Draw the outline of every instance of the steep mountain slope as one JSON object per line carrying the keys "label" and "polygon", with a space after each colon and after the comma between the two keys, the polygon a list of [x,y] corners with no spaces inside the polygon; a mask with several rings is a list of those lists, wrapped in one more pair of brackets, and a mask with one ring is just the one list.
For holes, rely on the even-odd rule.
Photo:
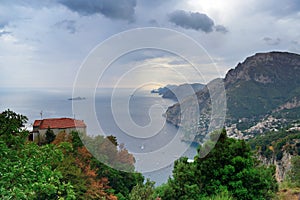
{"label": "steep mountain slope", "polygon": [[300,55],[288,53],[272,52],[270,53],[259,53],[246,59],[243,63],[239,63],[236,68],[229,71],[224,79],[227,96],[228,114],[233,118],[241,118],[245,117],[248,118],[260,116],[272,111],[287,103],[295,100],[296,98],[299,102],[300,92]]}
{"label": "steep mountain slope", "polygon": [[[271,115],[278,119],[285,118],[292,120],[299,117],[300,99],[300,55],[286,52],[270,52],[268,53],[258,53],[253,56],[247,58],[244,62],[240,63],[233,69],[229,70],[224,79],[223,79],[226,92],[227,105],[226,124],[230,128],[233,124],[236,132],[240,133],[250,128]],[[199,120],[189,125],[198,127],[192,131],[198,135],[204,135],[207,128],[207,123],[210,117],[211,101],[209,90],[207,87],[196,93],[198,100],[199,108],[201,115]],[[188,97],[181,105],[179,103],[172,106],[166,111],[166,117],[167,121],[177,126],[181,126],[181,118],[189,116],[188,112],[192,112],[195,103],[190,101]],[[216,80],[214,80],[208,84],[213,85]],[[185,108],[181,112],[180,108]]]}

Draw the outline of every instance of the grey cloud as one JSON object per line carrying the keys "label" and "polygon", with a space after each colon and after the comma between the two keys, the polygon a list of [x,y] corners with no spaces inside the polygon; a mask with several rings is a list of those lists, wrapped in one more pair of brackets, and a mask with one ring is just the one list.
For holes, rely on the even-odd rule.
{"label": "grey cloud", "polygon": [[294,40],[290,41],[291,46],[290,44],[290,47],[291,51],[299,52],[300,50],[300,42],[296,41],[297,40]]}
{"label": "grey cloud", "polygon": [[188,62],[187,61],[182,59],[183,60],[175,60],[168,62],[168,64],[173,65],[181,65],[188,64]]}
{"label": "grey cloud", "polygon": [[69,33],[73,34],[77,31],[76,26],[76,22],[73,20],[63,20],[61,21],[56,23],[54,26],[60,29],[64,29],[68,31]]}
{"label": "grey cloud", "polygon": [[4,35],[11,34],[11,32],[7,31],[0,31],[0,37],[2,37]]}
{"label": "grey cloud", "polygon": [[154,25],[158,25],[158,24],[157,20],[153,19],[152,19],[148,21],[150,23],[148,24]]}
{"label": "grey cloud", "polygon": [[177,25],[178,26],[188,29],[201,30],[207,33],[212,32],[213,30],[214,25],[214,21],[205,14],[204,14],[197,12],[189,12],[181,10],[176,10],[169,15],[169,21]]}
{"label": "grey cloud", "polygon": [[267,45],[271,45],[274,46],[280,44],[281,40],[280,38],[276,38],[264,37],[263,40]]}
{"label": "grey cloud", "polygon": [[7,34],[11,34],[11,32],[5,31],[5,27],[8,25],[8,21],[4,20],[4,18],[3,16],[0,15],[2,17],[3,17],[1,20],[0,18],[0,37]]}
{"label": "grey cloud", "polygon": [[171,55],[173,55],[168,52],[164,52],[166,51],[159,50],[148,48],[146,48],[146,49],[134,51],[130,53],[128,57],[130,60],[139,61],[143,61],[160,57],[167,57]]}
{"label": "grey cloud", "polygon": [[224,34],[228,32],[228,30],[225,26],[221,25],[216,25],[215,27],[215,31],[218,32],[224,33]]}
{"label": "grey cloud", "polygon": [[173,6],[179,2],[181,2],[181,0],[138,0],[138,4],[141,5],[142,5],[149,8],[149,7],[153,8],[161,6],[164,6],[169,5],[167,6],[173,5]]}
{"label": "grey cloud", "polygon": [[269,0],[264,0],[266,1],[261,1],[259,7],[264,10],[266,10],[274,16],[281,17],[291,15],[299,12],[300,10],[300,5],[299,0],[287,0],[283,1]]}
{"label": "grey cloud", "polygon": [[295,45],[299,45],[299,42],[295,40],[292,40],[291,43]]}
{"label": "grey cloud", "polygon": [[13,0],[15,1],[7,0],[3,0],[1,1],[2,5],[8,6],[15,5],[19,5],[29,7],[35,7],[46,6],[55,3],[55,1],[51,0],[42,0],[44,1],[36,0]]}
{"label": "grey cloud", "polygon": [[0,29],[4,29],[10,22],[14,17],[10,16],[8,12],[6,10],[5,11],[3,7],[1,8],[0,6]]}
{"label": "grey cloud", "polygon": [[117,1],[107,0],[59,0],[60,3],[68,8],[73,11],[78,13],[82,15],[91,15],[95,14],[100,13],[109,18],[116,19],[121,19],[130,21],[134,19],[135,10],[136,4],[136,0],[121,0]]}
{"label": "grey cloud", "polygon": [[0,20],[0,29],[2,29],[8,24],[5,22],[1,22]]}

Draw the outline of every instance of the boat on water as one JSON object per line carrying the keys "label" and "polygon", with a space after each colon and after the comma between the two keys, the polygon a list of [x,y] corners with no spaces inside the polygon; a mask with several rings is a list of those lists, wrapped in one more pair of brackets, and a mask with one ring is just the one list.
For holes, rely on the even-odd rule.
{"label": "boat on water", "polygon": [[73,98],[69,98],[68,100],[85,100],[87,98],[83,97],[77,97]]}

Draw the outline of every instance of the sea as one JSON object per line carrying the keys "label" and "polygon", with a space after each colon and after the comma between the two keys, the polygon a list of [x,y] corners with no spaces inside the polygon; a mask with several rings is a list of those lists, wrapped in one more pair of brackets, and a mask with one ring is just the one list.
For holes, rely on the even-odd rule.
{"label": "sea", "polygon": [[[118,89],[118,92],[109,88],[103,88],[95,90],[93,96],[89,96],[83,97],[79,100],[69,100],[74,97],[72,88],[46,89],[34,88],[36,89],[20,88],[0,88],[0,112],[8,109],[28,117],[27,129],[31,131],[34,120],[45,118],[54,118],[69,117],[84,120],[87,125],[87,133],[94,136],[98,134],[107,136],[112,135],[116,137],[119,144],[124,144],[125,148],[135,156],[136,161],[135,165],[136,171],[141,172],[144,177],[154,181],[157,186],[167,182],[168,178],[172,176],[173,164],[176,159],[185,156],[192,160],[196,154],[198,145],[182,142],[178,136],[178,128],[173,125],[166,122],[164,114],[168,107],[177,102],[163,98],[156,93],[152,93],[148,90]],[[84,109],[85,104],[92,104],[93,110],[83,114],[78,111],[77,107],[82,105]],[[89,114],[96,117],[97,125],[91,123],[89,119],[85,119]]]}

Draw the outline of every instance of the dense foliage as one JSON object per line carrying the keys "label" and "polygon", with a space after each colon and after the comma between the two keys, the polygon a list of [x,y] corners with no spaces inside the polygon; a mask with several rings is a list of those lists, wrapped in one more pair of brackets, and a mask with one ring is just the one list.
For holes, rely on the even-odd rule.
{"label": "dense foliage", "polygon": [[141,185],[140,183],[135,186],[132,190],[129,196],[129,200],[151,200],[155,199],[154,188],[154,184],[156,184],[148,179],[147,180],[144,184],[142,183]]}
{"label": "dense foliage", "polygon": [[[275,168],[262,166],[254,157],[250,148],[243,140],[238,140],[227,137],[225,130],[223,130],[218,141],[215,146],[208,155],[204,157],[196,156],[194,163],[188,163],[186,158],[182,158],[175,162],[175,166],[173,172],[173,178],[169,179],[167,184],[160,187],[159,189],[159,193],[162,199],[196,199],[204,199],[211,196],[223,193],[228,193],[238,199],[269,199],[277,189],[277,184],[274,176]],[[200,148],[206,148],[206,145],[212,145],[208,142]],[[210,137],[216,137],[213,133]]]}
{"label": "dense foliage", "polygon": [[28,132],[22,129],[23,125],[27,121],[26,117],[8,110],[0,114],[0,178],[0,199],[60,199],[65,197],[67,199],[75,199],[75,192],[71,184],[63,181],[63,177],[60,171],[55,170],[59,163],[64,159],[62,151],[53,145],[48,145],[40,147],[33,143],[25,143]]}
{"label": "dense foliage", "polygon": [[285,129],[283,129],[279,131],[274,131],[268,132],[263,135],[257,137],[248,141],[252,149],[258,149],[260,154],[267,158],[276,157],[277,161],[281,159],[283,155],[283,151],[286,151],[292,155],[300,155],[300,131],[289,131]]}
{"label": "dense foliage", "polygon": [[294,156],[291,161],[291,168],[288,174],[288,178],[294,186],[299,187],[300,187],[300,156]]}
{"label": "dense foliage", "polygon": [[55,137],[49,132],[48,142],[53,143],[39,146],[35,143],[27,141],[28,131],[22,129],[23,125],[27,121],[26,117],[9,110],[0,113],[0,199],[105,199],[109,200],[124,199],[128,199],[129,194],[134,186],[143,182],[142,174],[134,173],[133,162],[133,158],[123,146],[119,147],[115,145],[101,145],[108,143],[113,137],[108,139],[103,137],[92,138],[85,136],[93,143],[95,147],[100,146],[104,152],[113,152],[114,158],[114,162],[130,168],[133,172],[129,173],[122,172],[111,168],[97,160],[83,145],[79,137],[80,133],[76,132],[69,134],[62,132]]}
{"label": "dense foliage", "polygon": [[10,148],[17,148],[24,143],[27,137],[28,133],[28,132],[21,129],[25,126],[24,125],[28,119],[27,117],[16,113],[10,110],[3,111],[5,112],[0,113],[0,139]]}

